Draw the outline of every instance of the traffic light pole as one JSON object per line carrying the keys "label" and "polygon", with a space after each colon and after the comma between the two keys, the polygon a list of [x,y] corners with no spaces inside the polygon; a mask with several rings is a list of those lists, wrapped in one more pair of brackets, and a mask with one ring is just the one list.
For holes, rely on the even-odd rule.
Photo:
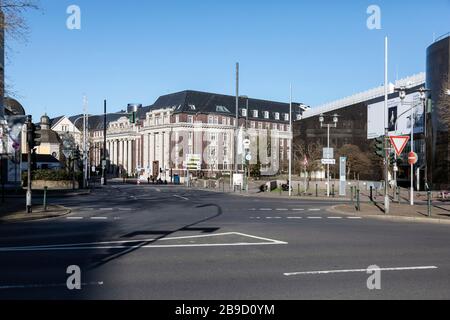
{"label": "traffic light pole", "polygon": [[107,102],[108,101],[104,100],[104,139],[102,168],[102,185],[107,185],[106,169],[107,165],[107,139],[106,134],[107,136]]}
{"label": "traffic light pole", "polygon": [[28,161],[27,183],[26,205],[26,209],[28,214],[32,214],[32,189],[31,185],[32,181],[31,176],[31,141],[29,141],[30,135],[31,134],[29,134],[32,129],[32,117],[28,115],[27,120],[27,151],[28,157],[27,161]]}
{"label": "traffic light pole", "polygon": [[385,140],[384,144],[385,148],[384,156],[385,172],[384,174],[385,178],[385,199],[384,203],[385,209],[385,213],[387,216],[390,212],[390,202],[388,190],[389,176],[389,151],[388,153],[389,144],[388,146],[389,129],[387,125],[387,116],[386,116],[388,104],[388,39],[386,36],[385,41],[385,82],[384,87],[385,93],[384,106],[385,136]]}

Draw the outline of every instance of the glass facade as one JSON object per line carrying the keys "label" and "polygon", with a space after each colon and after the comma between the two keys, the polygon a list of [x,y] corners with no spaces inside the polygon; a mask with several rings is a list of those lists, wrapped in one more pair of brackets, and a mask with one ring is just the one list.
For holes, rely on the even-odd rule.
{"label": "glass facade", "polygon": [[450,118],[450,96],[448,96],[446,91],[450,88],[449,78],[450,60],[450,36],[436,42],[427,49],[427,87],[430,91],[430,100],[427,118],[427,166],[428,180],[433,186],[434,190],[444,190],[450,188],[450,174],[449,170],[450,154],[449,134]]}

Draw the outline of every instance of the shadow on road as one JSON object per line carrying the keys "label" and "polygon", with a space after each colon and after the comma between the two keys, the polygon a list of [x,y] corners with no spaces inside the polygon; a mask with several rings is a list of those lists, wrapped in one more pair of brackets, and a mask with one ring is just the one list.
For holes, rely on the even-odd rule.
{"label": "shadow on road", "polygon": [[131,248],[125,245],[124,244],[123,248],[118,248],[110,249],[109,253],[102,255],[107,257],[102,258],[100,262],[96,263],[88,269],[93,270],[102,266],[114,260],[124,256],[140,249],[145,246],[147,246],[158,241],[178,232],[183,231],[187,231],[207,233],[213,233],[221,228],[210,228],[194,227],[198,225],[215,219],[223,214],[222,208],[215,204],[205,204],[195,207],[200,208],[213,207],[217,208],[217,213],[213,216],[209,217],[184,226],[175,230],[150,230],[136,231],[125,235],[120,238],[132,238],[141,235],[159,235],[159,236],[149,241],[142,241],[136,240]]}

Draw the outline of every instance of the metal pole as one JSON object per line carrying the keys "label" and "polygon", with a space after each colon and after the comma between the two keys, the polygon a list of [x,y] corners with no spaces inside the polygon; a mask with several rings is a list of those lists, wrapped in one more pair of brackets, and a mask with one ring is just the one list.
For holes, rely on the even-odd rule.
{"label": "metal pole", "polygon": [[289,134],[290,132],[289,147],[289,182],[288,186],[289,190],[289,197],[293,196],[292,195],[292,155],[293,135],[293,131],[292,124],[293,126],[292,117],[292,83],[290,86],[290,108],[289,115],[290,127]]}
{"label": "metal pole", "polygon": [[385,91],[384,110],[384,114],[385,136],[385,155],[384,159],[385,163],[385,199],[384,203],[385,209],[385,214],[389,214],[390,210],[390,201],[388,191],[389,169],[389,161],[387,149],[387,139],[389,134],[389,130],[387,126],[387,117],[386,112],[387,114],[388,100],[388,37],[385,37],[385,82],[384,87]]}
{"label": "metal pole", "polygon": [[[107,112],[107,102],[108,101],[104,100],[104,144],[103,149],[104,149],[102,162],[103,171],[102,173],[103,185],[107,185],[106,168],[107,168],[106,164],[107,156]],[[104,168],[103,166],[104,164]]]}
{"label": "metal pole", "polygon": [[[410,198],[410,205],[413,206],[414,206],[414,164],[411,164],[411,174]],[[412,109],[411,107],[411,152],[414,152],[414,104]]]}
{"label": "metal pole", "polygon": [[[327,164],[327,197],[330,197],[330,166],[331,165]],[[330,149],[330,124],[328,124],[327,127],[328,132],[327,139],[328,143],[327,141],[328,152]]]}
{"label": "metal pole", "polygon": [[28,131],[31,130],[32,122],[32,117],[28,115],[27,119],[27,144],[28,162],[27,183],[27,188],[26,203],[27,213],[32,213],[32,189],[31,182],[32,184],[31,173],[31,152],[30,141],[28,141],[29,135],[28,136]]}
{"label": "metal pole", "polygon": [[236,63],[236,105],[235,134],[235,140],[234,138],[235,145],[235,149],[234,147],[235,153],[234,157],[235,167],[235,172],[237,175],[238,171],[238,164],[237,160],[238,146],[238,137],[239,117],[239,63]]}
{"label": "metal pole", "polygon": [[44,210],[46,213],[47,209],[47,194],[48,188],[46,185],[44,188],[44,193],[43,204]]}

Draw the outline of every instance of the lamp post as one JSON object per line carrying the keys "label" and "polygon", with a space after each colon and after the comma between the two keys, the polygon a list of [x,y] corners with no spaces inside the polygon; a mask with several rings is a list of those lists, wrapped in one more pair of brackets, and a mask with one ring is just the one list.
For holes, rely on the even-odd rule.
{"label": "lamp post", "polygon": [[[247,160],[247,156],[251,153],[247,153],[248,149],[245,148],[245,146],[244,146],[244,150],[245,154],[243,162],[245,163],[246,171],[244,169],[244,174],[246,182],[245,183],[245,189],[248,193],[249,189],[250,167],[250,162],[251,161]],[[241,99],[246,99],[246,103],[245,128],[245,139],[249,139],[248,133],[248,129],[249,109],[249,97],[245,95],[238,97]]]}
{"label": "lamp post", "polygon": [[[414,153],[414,126],[415,122],[414,115],[414,109],[419,106],[413,104],[415,102],[408,103],[404,101],[407,95],[407,91],[406,87],[402,87],[400,88],[394,89],[399,92],[399,98],[400,96],[402,106],[405,105],[409,105],[412,107],[400,115],[397,119],[396,124],[396,129],[397,127],[398,121],[400,117],[410,111],[411,112],[410,116],[411,126],[410,140],[411,146],[411,153]],[[414,207],[414,165],[412,162],[410,165],[410,205]],[[416,91],[411,91],[411,93],[418,92],[420,93],[420,99],[424,108],[424,112],[426,112],[425,108],[426,106],[426,92],[430,91],[428,90],[423,87]]]}
{"label": "lamp post", "polygon": [[[339,120],[338,117],[340,117],[336,114],[332,115],[333,123],[326,123],[325,125],[325,115],[321,114],[319,118],[319,123],[320,121],[321,128],[326,127],[327,127],[327,147],[328,157],[329,159],[330,147],[330,129],[333,128],[337,128],[337,124]],[[330,197],[330,165],[328,162],[327,167],[327,197]]]}

